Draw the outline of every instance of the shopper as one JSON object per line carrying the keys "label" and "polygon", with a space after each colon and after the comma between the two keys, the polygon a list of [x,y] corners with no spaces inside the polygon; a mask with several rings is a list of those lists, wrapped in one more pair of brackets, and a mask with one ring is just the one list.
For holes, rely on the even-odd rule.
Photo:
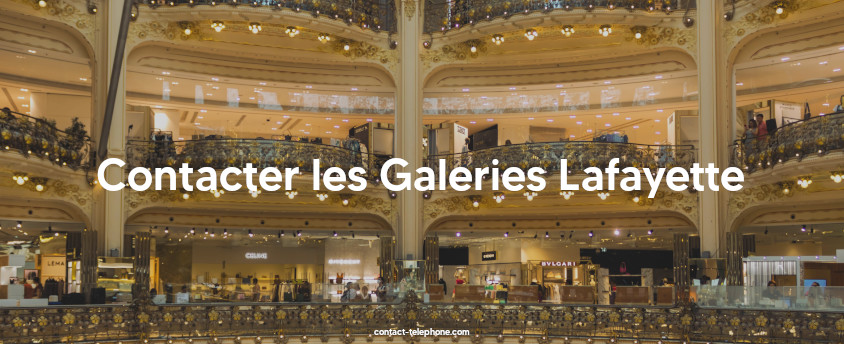
{"label": "shopper", "polygon": [[762,296],[769,299],[773,300],[777,300],[781,298],[782,296],[781,292],[780,291],[777,287],[777,283],[772,280],[768,282],[767,287],[765,291],[763,291]]}
{"label": "shopper", "polygon": [[347,282],[345,289],[342,295],[341,296],[341,302],[349,302],[354,298],[355,292],[354,293],[352,282]]}
{"label": "shopper", "polygon": [[253,278],[252,283],[253,281],[252,292],[252,302],[256,302],[260,301],[261,293],[261,289],[258,283],[258,279],[257,278]]}
{"label": "shopper", "polygon": [[757,131],[758,131],[758,127],[756,122],[754,119],[750,119],[748,123],[745,127],[744,144],[749,148],[756,137]]}
{"label": "shopper", "polygon": [[820,306],[823,300],[823,297],[819,282],[813,282],[805,295],[808,297],[808,303],[810,307]]}
{"label": "shopper", "polygon": [[757,129],[756,132],[756,139],[760,141],[765,140],[767,140],[768,130],[767,125],[764,118],[764,115],[760,113],[761,114],[756,114]]}
{"label": "shopper", "polygon": [[387,287],[385,283],[385,281],[383,277],[379,277],[378,280],[378,284],[376,288],[375,295],[376,293],[377,302],[386,302],[387,300]]}
{"label": "shopper", "polygon": [[275,275],[273,283],[273,288],[272,293],[271,302],[279,302],[280,289],[281,281],[279,275]]}

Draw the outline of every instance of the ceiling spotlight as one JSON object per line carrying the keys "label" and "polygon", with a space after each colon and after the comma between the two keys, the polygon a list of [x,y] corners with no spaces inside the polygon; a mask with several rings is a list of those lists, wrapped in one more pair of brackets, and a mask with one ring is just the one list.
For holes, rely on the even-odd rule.
{"label": "ceiling spotlight", "polygon": [[253,34],[257,34],[262,31],[262,27],[260,23],[254,22],[249,24],[248,28]]}
{"label": "ceiling spotlight", "polygon": [[209,230],[206,228],[205,227],[204,234],[207,235],[209,234]]}
{"label": "ceiling spotlight", "polygon": [[97,6],[93,4],[90,4],[88,7],[88,12],[91,14],[97,14],[98,10]]}
{"label": "ceiling spotlight", "polygon": [[574,27],[570,25],[566,25],[562,28],[561,32],[564,36],[569,37],[573,34],[575,33]]}
{"label": "ceiling spotlight", "polygon": [[493,34],[491,41],[496,45],[501,45],[505,40],[503,35],[499,34],[495,34],[494,36]]}
{"label": "ceiling spotlight", "polygon": [[802,225],[801,230],[801,232],[806,232],[806,230],[807,230],[805,225]]}
{"label": "ceiling spotlight", "polygon": [[609,0],[607,4],[607,9],[609,10],[613,10],[615,7],[615,1],[613,0]]}
{"label": "ceiling spotlight", "polygon": [[470,47],[470,52],[474,54],[475,53],[477,53],[477,48],[475,44],[471,44]]}
{"label": "ceiling spotlight", "polygon": [[215,30],[215,31],[219,33],[220,32],[226,27],[223,23],[222,21],[213,21],[211,25],[211,28]]}
{"label": "ceiling spotlight", "polygon": [[654,231],[652,230],[654,229],[649,229],[651,230],[648,230],[647,234],[650,235],[652,235]]}
{"label": "ceiling spotlight", "polygon": [[338,234],[335,230],[333,233],[334,238],[335,237],[339,236],[338,235]]}
{"label": "ceiling spotlight", "polygon": [[607,37],[612,33],[612,29],[610,25],[601,25],[598,30],[598,33],[602,35],[603,37]]}
{"label": "ceiling spotlight", "polygon": [[195,235],[195,228],[191,228],[190,233],[191,235]]}
{"label": "ceiling spotlight", "polygon": [[538,32],[534,29],[527,29],[524,35],[527,39],[531,41],[538,37]]}
{"label": "ceiling spotlight", "polygon": [[297,230],[296,235],[297,237],[301,237],[301,231],[299,230]]}
{"label": "ceiling spotlight", "polygon": [[455,235],[457,237],[461,237],[461,232],[456,232]]}
{"label": "ceiling spotlight", "polygon": [[423,199],[429,200],[432,196],[432,192],[430,191],[424,191],[422,194]]}
{"label": "ceiling spotlight", "polygon": [[166,234],[170,233],[169,232],[169,227],[165,227],[164,232]]}
{"label": "ceiling spotlight", "polygon": [[47,1],[45,0],[39,0],[38,2],[38,6],[42,8],[46,7],[47,5]]}
{"label": "ceiling spotlight", "polygon": [[331,40],[331,38],[328,34],[324,33],[320,33],[317,38],[319,42],[324,44]]}
{"label": "ceiling spotlight", "polygon": [[286,28],[285,32],[288,36],[292,38],[298,35],[301,32],[295,27],[291,26]]}
{"label": "ceiling spotlight", "polygon": [[17,221],[16,226],[17,230],[18,229],[22,228],[22,221]]}
{"label": "ceiling spotlight", "polygon": [[593,230],[592,232],[591,230],[588,234],[588,235],[590,238],[594,236]]}
{"label": "ceiling spotlight", "polygon": [[545,234],[545,238],[549,238],[549,232],[546,231]]}
{"label": "ceiling spotlight", "polygon": [[620,234],[620,230],[619,229],[615,229],[614,231],[614,235],[617,236],[621,235]]}
{"label": "ceiling spotlight", "polygon": [[346,43],[345,43],[343,47],[343,50],[346,51],[350,51],[350,44]]}
{"label": "ceiling spotlight", "polygon": [[507,237],[509,237],[509,232],[505,232],[504,235],[505,239]]}
{"label": "ceiling spotlight", "polygon": [[431,45],[432,45],[431,41],[427,40],[426,41],[422,41],[424,42],[422,43],[424,48],[426,49],[430,49]]}

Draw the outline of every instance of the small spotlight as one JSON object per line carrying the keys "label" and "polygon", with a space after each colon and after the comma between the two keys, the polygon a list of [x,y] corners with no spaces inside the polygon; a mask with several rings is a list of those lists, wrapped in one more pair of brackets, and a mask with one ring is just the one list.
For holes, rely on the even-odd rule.
{"label": "small spotlight", "polygon": [[301,231],[299,230],[297,230],[296,235],[297,237],[301,237]]}
{"label": "small spotlight", "polygon": [[47,1],[45,0],[39,0],[38,2],[38,6],[42,8],[45,8],[47,5]]}
{"label": "small spotlight", "polygon": [[509,237],[509,232],[505,232],[504,235],[505,239],[507,237]]}
{"label": "small spotlight", "polygon": [[461,232],[456,232],[455,236],[457,237],[461,237]]}
{"label": "small spotlight", "polygon": [[647,234],[650,235],[652,235],[654,231],[653,230],[653,229],[649,230],[648,230]]}
{"label": "small spotlight", "polygon": [[545,236],[545,238],[549,238],[549,232],[546,231]]}
{"label": "small spotlight", "polygon": [[807,230],[805,225],[804,224],[801,228],[802,233],[803,232],[807,232],[805,231]]}
{"label": "small spotlight", "polygon": [[254,237],[254,235],[251,229],[248,230],[248,235],[250,238]]}
{"label": "small spotlight", "polygon": [[338,234],[335,230],[333,233],[334,238],[335,237],[339,236],[338,235]]}
{"label": "small spotlight", "polygon": [[591,230],[588,234],[588,235],[590,238],[594,236],[593,230],[592,232]]}

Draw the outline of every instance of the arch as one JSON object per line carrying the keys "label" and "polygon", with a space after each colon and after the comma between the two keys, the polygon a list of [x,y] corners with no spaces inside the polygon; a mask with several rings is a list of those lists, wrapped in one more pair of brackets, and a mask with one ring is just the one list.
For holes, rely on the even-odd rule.
{"label": "arch", "polygon": [[18,220],[47,221],[52,221],[79,222],[84,224],[87,228],[91,228],[91,221],[89,216],[85,211],[74,204],[63,200],[28,197],[17,195],[13,198],[4,198],[0,199],[0,218],[14,219]]}
{"label": "arch", "polygon": [[378,215],[359,212],[326,212],[310,211],[306,212],[268,209],[257,210],[210,207],[206,206],[201,209],[191,209],[183,207],[172,207],[152,206],[138,211],[128,217],[125,225],[156,226],[175,226],[225,228],[247,228],[259,230],[294,230],[327,232],[333,230],[374,231],[389,231],[392,235],[396,235],[395,231],[386,219]]}

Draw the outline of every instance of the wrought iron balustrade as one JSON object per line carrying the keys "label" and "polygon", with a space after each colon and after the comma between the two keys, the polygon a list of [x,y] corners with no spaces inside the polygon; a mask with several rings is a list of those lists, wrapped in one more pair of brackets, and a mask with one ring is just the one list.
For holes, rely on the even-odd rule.
{"label": "wrought iron balustrade", "polygon": [[739,167],[748,172],[766,169],[793,160],[799,161],[808,156],[821,156],[827,153],[844,149],[844,112],[840,112],[823,116],[813,117],[807,120],[798,121],[785,125],[766,136],[756,138],[735,140],[732,149],[732,165]]}
{"label": "wrought iron balustrade", "polygon": [[380,31],[395,32],[397,27],[395,15],[396,10],[394,0],[339,0],[330,1],[308,0],[137,0],[137,3],[147,5],[153,8],[161,8],[181,6],[224,6],[265,7],[277,10],[288,10],[296,12],[309,12],[315,17],[323,17],[342,21],[350,25],[354,24],[364,29],[370,29],[376,32]]}
{"label": "wrought iron balustrade", "polygon": [[299,168],[300,172],[313,172],[313,159],[319,159],[323,170],[329,167],[338,167],[347,171],[354,167],[361,167],[365,169],[369,178],[378,178],[383,164],[392,156],[363,153],[341,147],[316,143],[290,141],[271,139],[201,139],[181,141],[142,141],[130,140],[127,144],[127,162],[130,167],[146,167],[150,168],[169,167],[179,168],[184,162],[194,169],[205,167],[220,169],[228,167],[244,168],[248,162],[256,168],[276,167],[282,170],[286,168]]}
{"label": "wrought iron balustrade", "polygon": [[49,161],[56,165],[69,167],[73,169],[84,169],[89,167],[90,138],[86,134],[83,125],[75,120],[68,132],[56,128],[55,124],[44,119],[36,118],[4,108],[0,113],[0,150],[7,151],[16,151],[27,157],[35,157]]}
{"label": "wrought iron balustrade", "polygon": [[581,9],[591,11],[600,9],[618,11],[639,11],[652,12],[663,11],[668,13],[679,10],[683,11],[696,8],[696,0],[426,0],[425,7],[424,32],[429,33],[445,31],[499,18],[508,18],[514,15],[538,12],[550,12],[556,10],[570,10]]}
{"label": "wrought iron balustrade", "polygon": [[[469,336],[446,337],[455,342],[501,341],[506,337],[548,344],[554,338],[637,339],[641,341],[681,341],[758,343],[840,343],[844,338],[844,314],[832,312],[795,312],[773,309],[705,309],[694,307],[600,306],[570,306],[547,304],[424,304],[414,295],[408,294],[404,301],[395,304],[341,303],[281,304],[178,304],[158,305],[139,303],[129,306],[66,306],[39,308],[0,308],[0,337],[7,343],[95,342],[145,340],[150,342],[183,341],[203,339],[238,342],[242,339],[267,343],[305,342],[309,339],[327,341],[333,338],[347,343],[372,341],[373,330],[396,329],[431,329],[468,330]],[[409,342],[419,341],[419,337],[402,336],[395,340]]]}
{"label": "wrought iron balustrade", "polygon": [[669,168],[676,167],[691,168],[696,159],[696,151],[693,146],[647,145],[583,141],[569,141],[565,142],[531,143],[494,147],[464,153],[437,155],[429,155],[425,164],[439,174],[440,159],[444,160],[448,172],[456,167],[465,167],[470,169],[492,167],[492,160],[497,159],[499,168],[518,167],[524,169],[535,167],[541,167],[549,174],[561,173],[561,159],[567,159],[567,169],[569,174],[582,174],[584,169],[591,167],[605,168],[614,157],[619,159],[618,168],[630,167],[655,169],[662,167]]}

